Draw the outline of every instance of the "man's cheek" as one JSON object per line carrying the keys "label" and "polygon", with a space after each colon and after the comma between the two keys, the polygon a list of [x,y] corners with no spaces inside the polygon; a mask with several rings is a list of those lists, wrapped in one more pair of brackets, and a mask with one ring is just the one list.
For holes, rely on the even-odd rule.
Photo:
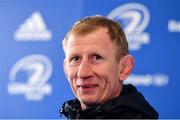
{"label": "man's cheek", "polygon": [[72,68],[68,70],[68,73],[70,77],[72,77],[76,76],[76,75],[78,71],[77,69],[73,68]]}

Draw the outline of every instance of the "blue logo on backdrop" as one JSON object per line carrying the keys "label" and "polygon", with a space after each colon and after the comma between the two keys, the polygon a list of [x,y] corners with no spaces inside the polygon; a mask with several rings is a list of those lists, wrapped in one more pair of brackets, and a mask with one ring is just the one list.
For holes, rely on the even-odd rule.
{"label": "blue logo on backdrop", "polygon": [[159,87],[163,87],[167,85],[168,85],[169,81],[169,76],[165,74],[161,73],[158,73],[154,74],[144,74],[146,75],[140,74],[141,75],[134,74],[130,75],[124,82],[125,84],[129,84],[129,83],[133,84],[137,86],[137,85],[142,86],[147,86],[145,87],[152,86]]}
{"label": "blue logo on backdrop", "polygon": [[[150,42],[150,37],[149,33],[145,32],[144,32],[149,23],[150,19],[150,15],[148,10],[144,5],[137,3],[127,3],[129,4],[122,5],[118,7],[111,11],[107,17],[114,20],[119,21],[125,32],[129,45],[129,49],[135,51],[140,49],[143,44],[149,44]],[[169,76],[165,74],[161,73],[151,74],[148,73],[148,74],[141,75],[133,74],[128,77],[124,83],[126,84],[131,83],[137,86],[137,85],[144,86],[153,86],[160,87],[165,86],[168,84],[169,80]]]}
{"label": "blue logo on backdrop", "polygon": [[124,5],[123,5],[116,8],[110,12],[108,16],[107,17],[114,20],[120,21],[121,24],[122,22],[122,26],[126,34],[129,45],[129,49],[132,50],[138,50],[140,49],[142,44],[149,44],[150,42],[150,37],[149,33],[145,32],[144,31],[146,27],[147,27],[149,23],[150,17],[148,9],[144,6],[138,3],[129,3]]}
{"label": "blue logo on backdrop", "polygon": [[179,21],[172,19],[170,20],[169,20],[168,24],[168,28],[169,32],[180,32],[180,21]]}
{"label": "blue logo on backdrop", "polygon": [[[42,100],[44,95],[50,95],[52,91],[52,88],[50,84],[46,82],[49,80],[52,72],[52,66],[51,61],[45,56],[36,54],[34,55],[27,56],[18,61],[13,67],[10,72],[10,73],[9,77],[10,81],[8,85],[8,90],[9,94],[15,95],[19,95],[24,94],[26,99],[29,100],[34,100],[39,101],[37,100]],[[24,70],[26,74],[27,72],[27,81],[23,82],[22,80],[18,79],[17,80],[19,74],[23,74],[23,72]],[[24,78],[23,79],[24,81]]]}
{"label": "blue logo on backdrop", "polygon": [[15,33],[14,36],[16,41],[48,41],[50,40],[52,36],[51,32],[47,29],[44,21],[40,13],[40,12],[37,11],[33,13],[32,14],[29,18],[26,19],[24,23],[22,23]]}

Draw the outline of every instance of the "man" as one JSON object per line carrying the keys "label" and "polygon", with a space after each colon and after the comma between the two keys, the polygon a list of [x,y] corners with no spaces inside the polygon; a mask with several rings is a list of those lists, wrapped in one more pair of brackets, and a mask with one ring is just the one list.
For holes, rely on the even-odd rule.
{"label": "man", "polygon": [[60,113],[65,115],[69,119],[92,119],[115,118],[158,118],[158,113],[150,106],[141,93],[139,93],[133,85],[123,85],[123,81],[129,76],[132,70],[134,65],[134,61],[133,56],[129,55],[128,44],[125,35],[123,31],[117,22],[113,21],[101,16],[92,16],[81,20],[74,24],[74,25],[68,33],[63,41],[63,45],[65,54],[64,65],[64,70],[73,92],[76,97],[76,99],[65,102],[61,108]]}

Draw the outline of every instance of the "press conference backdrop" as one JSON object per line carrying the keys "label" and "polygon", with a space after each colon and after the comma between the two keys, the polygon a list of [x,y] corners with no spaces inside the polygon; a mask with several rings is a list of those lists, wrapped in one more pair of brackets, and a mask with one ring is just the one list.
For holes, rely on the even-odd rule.
{"label": "press conference backdrop", "polygon": [[99,14],[120,22],[126,33],[128,39],[130,52],[135,58],[135,67],[131,76],[127,79],[125,83],[132,83],[143,93],[145,97],[159,113],[161,118],[180,118],[180,96],[179,92],[180,86],[180,57],[179,53],[180,49],[180,0],[0,0],[0,118],[53,118],[55,119],[60,117],[58,112],[63,102],[74,97],[68,82],[65,77],[63,70],[63,64],[64,54],[62,48],[61,41],[74,22],[86,16],[96,15]]}

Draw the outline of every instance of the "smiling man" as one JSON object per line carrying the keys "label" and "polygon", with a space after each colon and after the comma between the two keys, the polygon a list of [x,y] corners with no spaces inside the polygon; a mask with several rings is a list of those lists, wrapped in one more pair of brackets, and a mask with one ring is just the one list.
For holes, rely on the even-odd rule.
{"label": "smiling man", "polygon": [[60,110],[61,114],[63,114],[69,119],[92,119],[115,118],[159,118],[157,113],[144,98],[142,94],[137,91],[133,85],[123,85],[123,81],[129,76],[133,68],[134,64],[134,58],[129,54],[128,45],[125,35],[123,31],[117,22],[113,21],[101,16],[91,16],[93,17],[88,17],[81,20],[76,23],[67,34],[63,41],[63,46],[65,54],[64,65],[64,70],[73,92],[76,97],[76,99],[65,102]]}

